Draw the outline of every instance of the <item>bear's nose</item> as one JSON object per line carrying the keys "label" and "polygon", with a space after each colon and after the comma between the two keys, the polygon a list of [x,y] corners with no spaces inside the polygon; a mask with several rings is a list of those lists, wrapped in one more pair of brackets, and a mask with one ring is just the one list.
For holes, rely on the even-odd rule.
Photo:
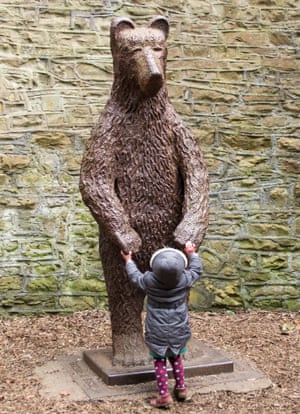
{"label": "bear's nose", "polygon": [[150,49],[145,49],[143,56],[140,57],[139,62],[138,74],[140,87],[143,94],[148,97],[152,97],[156,95],[162,86],[163,84],[163,75],[159,60],[155,57],[153,51]]}
{"label": "bear's nose", "polygon": [[145,53],[146,63],[149,69],[149,73],[154,76],[161,75],[161,70],[160,70],[158,62],[156,60],[152,51],[148,49],[146,49]]}

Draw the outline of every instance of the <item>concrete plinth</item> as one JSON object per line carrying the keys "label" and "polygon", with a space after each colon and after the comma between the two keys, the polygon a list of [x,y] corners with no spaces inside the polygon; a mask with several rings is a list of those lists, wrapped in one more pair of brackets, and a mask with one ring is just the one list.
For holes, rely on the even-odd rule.
{"label": "concrete plinth", "polygon": [[[37,379],[41,384],[40,392],[43,397],[58,399],[63,395],[65,399],[77,401],[96,400],[134,399],[152,396],[156,391],[156,382],[153,375],[153,381],[142,382],[138,384],[115,386],[107,385],[100,376],[91,369],[83,359],[82,353],[75,355],[65,355],[36,368],[35,372]],[[195,361],[200,360],[198,371],[200,376],[191,376],[186,378],[186,383],[191,396],[195,393],[207,393],[221,391],[228,391],[240,393],[249,392],[270,387],[272,383],[267,377],[248,361],[241,358],[217,349],[211,345],[200,343],[202,353],[195,347],[194,351],[189,343],[189,352],[186,356],[184,363],[189,375],[194,373]],[[214,368],[216,373],[208,375]],[[173,385],[174,380],[170,380],[170,386]],[[137,375],[136,379],[140,380],[141,376]],[[141,368],[147,371],[147,366]],[[212,360],[212,355],[216,356]],[[198,357],[194,352],[198,353]]]}
{"label": "concrete plinth", "polygon": [[[83,359],[92,370],[108,385],[126,385],[144,383],[155,379],[154,375],[153,364],[146,366],[136,366],[132,367],[112,366],[112,353],[111,349],[106,348],[99,350],[91,350],[83,352]],[[229,373],[234,371],[234,364],[232,360],[227,357],[223,352],[212,347],[200,341],[192,340],[188,346],[189,352],[184,356],[185,376],[187,378],[224,373]],[[171,379],[172,376],[172,370],[170,366],[167,371]]]}

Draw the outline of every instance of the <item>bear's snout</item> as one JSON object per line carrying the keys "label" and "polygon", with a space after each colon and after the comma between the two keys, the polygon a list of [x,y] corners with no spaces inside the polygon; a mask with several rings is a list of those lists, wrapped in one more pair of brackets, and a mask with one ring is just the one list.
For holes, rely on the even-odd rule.
{"label": "bear's snout", "polygon": [[150,48],[145,48],[141,53],[137,60],[137,64],[138,82],[141,90],[144,96],[148,97],[152,97],[156,95],[163,85],[164,80],[164,76],[163,71],[160,60],[156,55],[155,51]]}

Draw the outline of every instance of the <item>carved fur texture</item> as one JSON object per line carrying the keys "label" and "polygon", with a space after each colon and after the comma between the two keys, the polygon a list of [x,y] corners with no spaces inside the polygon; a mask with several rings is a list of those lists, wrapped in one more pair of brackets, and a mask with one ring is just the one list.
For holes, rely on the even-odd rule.
{"label": "carved fur texture", "polygon": [[82,161],[80,183],[81,196],[99,225],[99,247],[107,288],[111,313],[114,355],[116,363],[124,363],[135,364],[140,357],[130,357],[129,344],[141,349],[140,355],[144,352],[142,335],[141,314],[144,297],[129,284],[119,250],[133,251],[135,261],[142,271],[149,269],[149,259],[154,251],[165,246],[182,248],[187,240],[191,240],[199,247],[205,235],[208,222],[208,173],[202,154],[194,136],[178,115],[169,100],[166,84],[166,64],[167,52],[166,43],[169,31],[168,21],[161,15],[150,20],[148,27],[139,28],[128,18],[114,19],[111,25],[111,45],[114,67],[114,79],[110,98],[99,120],[94,127]]}

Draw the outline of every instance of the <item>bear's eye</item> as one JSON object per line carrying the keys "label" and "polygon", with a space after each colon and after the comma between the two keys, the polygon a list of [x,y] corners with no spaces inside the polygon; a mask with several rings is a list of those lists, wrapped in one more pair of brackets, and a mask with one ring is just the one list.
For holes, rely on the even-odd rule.
{"label": "bear's eye", "polygon": [[156,46],[152,49],[156,52],[159,52],[163,50],[163,48],[159,46]]}
{"label": "bear's eye", "polygon": [[121,46],[120,48],[120,52],[125,55],[131,52],[130,51],[130,50],[128,46]]}
{"label": "bear's eye", "polygon": [[133,54],[138,53],[142,51],[142,48],[141,47],[137,47],[133,49],[132,52]]}

